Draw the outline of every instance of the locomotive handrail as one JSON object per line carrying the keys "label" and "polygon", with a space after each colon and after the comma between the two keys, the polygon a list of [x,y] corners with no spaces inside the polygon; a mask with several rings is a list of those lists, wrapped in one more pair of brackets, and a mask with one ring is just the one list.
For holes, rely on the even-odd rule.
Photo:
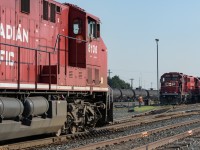
{"label": "locomotive handrail", "polygon": [[109,92],[109,109],[110,107],[110,103],[112,102],[113,104],[113,90],[108,84]]}
{"label": "locomotive handrail", "polygon": [[[36,54],[39,50],[39,52],[44,52],[49,54],[49,67],[50,71],[49,72],[49,76],[51,76],[51,66],[50,68],[51,64],[50,59],[51,59],[50,54],[54,54],[57,48],[56,48],[58,41],[59,43],[60,37],[64,37],[65,39],[65,43],[67,38],[68,39],[76,40],[78,41],[87,43],[87,41],[76,38],[70,37],[71,36],[67,36],[60,34],[58,34],[56,39],[55,46],[53,49],[55,49],[52,52],[41,50],[38,48],[33,48],[22,46],[12,44],[4,43],[0,42],[0,45],[10,46],[13,47],[18,48],[18,56],[22,55],[20,54],[20,50],[21,48],[23,49],[32,50],[36,52]],[[18,59],[18,69],[19,67],[18,72],[18,89],[20,89],[20,63],[21,61],[19,56]],[[60,56],[60,51],[58,47],[58,66],[60,66],[59,58]],[[51,89],[51,77],[49,80],[49,89]],[[58,67],[58,75],[60,72],[60,67]],[[37,81],[36,80],[35,84],[37,90]],[[65,76],[67,72],[67,71],[65,66]],[[37,66],[37,61],[35,61],[36,64],[35,65]],[[37,54],[34,56],[36,56],[36,60],[37,58]],[[66,61],[65,64],[66,66]],[[37,74],[37,69],[36,72]],[[37,78],[35,79],[37,80]]]}
{"label": "locomotive handrail", "polygon": [[65,39],[69,39],[76,40],[87,43],[89,41],[79,39],[77,38],[72,37],[61,34],[58,34],[56,40],[54,48],[54,53],[56,51],[56,47],[60,37],[65,37]]}
{"label": "locomotive handrail", "polygon": [[[54,48],[54,52],[55,52],[57,48],[56,47],[58,42],[59,44],[60,37],[64,37],[65,39],[65,46],[66,44],[66,39],[78,40],[78,41],[87,43],[87,41],[86,40],[82,40],[77,38],[72,37],[61,34],[58,34],[56,40]],[[60,57],[60,49],[58,46],[58,57]],[[58,75],[60,72],[60,67],[58,67]],[[59,63],[60,58],[59,60],[58,58],[58,66],[60,66],[60,61]],[[67,72],[66,67],[65,68],[65,76]],[[65,61],[65,66],[66,66],[67,63]],[[66,46],[65,48],[65,53],[66,51]]]}
{"label": "locomotive handrail", "polygon": [[[20,77],[21,79],[20,75],[21,77],[20,73],[21,67],[20,63],[21,61],[20,55],[21,57],[21,49],[20,51],[21,47],[23,49],[31,50],[35,51],[35,57],[36,61],[35,62],[35,66],[37,66],[37,52],[40,51],[38,52],[43,52],[48,53],[49,57],[49,76],[51,76],[51,59],[50,55],[54,53],[55,52],[51,52],[40,50],[41,49],[27,47],[16,45],[4,43],[0,42],[0,46],[1,45],[9,46],[17,48],[18,54],[18,60],[17,64],[18,68],[18,72],[17,75],[18,73],[18,78],[17,82],[18,86],[18,89],[20,89],[20,79],[21,81]],[[37,89],[37,70],[36,68],[35,75],[36,78],[35,83],[35,89]],[[49,78],[49,91],[51,88],[51,78]]]}
{"label": "locomotive handrail", "polygon": [[27,47],[16,45],[4,43],[0,42],[0,45],[10,46],[18,48],[23,48],[24,49],[38,51],[48,53],[52,53],[54,52],[50,52],[38,49],[39,48],[33,48]]}

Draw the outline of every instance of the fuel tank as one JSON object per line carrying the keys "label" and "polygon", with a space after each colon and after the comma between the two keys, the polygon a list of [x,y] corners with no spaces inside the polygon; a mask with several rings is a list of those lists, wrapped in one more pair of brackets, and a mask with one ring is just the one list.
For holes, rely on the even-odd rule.
{"label": "fuel tank", "polygon": [[22,115],[23,111],[24,111],[24,107],[22,103],[19,99],[15,98],[0,97],[0,116],[1,116],[5,119],[10,119],[15,118]]}
{"label": "fuel tank", "polygon": [[29,97],[25,99],[24,106],[24,111],[23,116],[26,117],[33,116],[37,116],[45,114],[48,110],[49,108],[49,104],[47,99],[43,97]]}

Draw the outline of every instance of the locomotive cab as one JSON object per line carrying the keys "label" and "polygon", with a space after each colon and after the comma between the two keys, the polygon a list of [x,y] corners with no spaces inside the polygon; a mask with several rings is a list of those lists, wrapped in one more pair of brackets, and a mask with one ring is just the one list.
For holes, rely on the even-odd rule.
{"label": "locomotive cab", "polygon": [[193,97],[197,97],[192,93],[195,93],[197,86],[198,81],[197,81],[195,77],[186,75],[181,73],[175,72],[169,72],[171,73],[166,73],[161,76],[161,83],[160,96],[161,104],[173,104],[188,103],[192,103],[195,98]]}
{"label": "locomotive cab", "polygon": [[182,73],[175,73],[171,72],[173,73],[165,73],[165,74],[161,76],[160,83],[161,81],[160,98],[161,104],[172,104],[181,103],[182,99],[183,90],[184,86],[184,77]]}

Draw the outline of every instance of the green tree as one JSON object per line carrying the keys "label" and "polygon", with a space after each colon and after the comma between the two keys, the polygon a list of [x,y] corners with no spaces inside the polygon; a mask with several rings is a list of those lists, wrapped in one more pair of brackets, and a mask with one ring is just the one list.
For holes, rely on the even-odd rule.
{"label": "green tree", "polygon": [[116,75],[114,77],[110,78],[108,76],[108,85],[113,88],[128,89],[130,88],[130,84],[125,82],[124,80],[120,79],[120,77]]}

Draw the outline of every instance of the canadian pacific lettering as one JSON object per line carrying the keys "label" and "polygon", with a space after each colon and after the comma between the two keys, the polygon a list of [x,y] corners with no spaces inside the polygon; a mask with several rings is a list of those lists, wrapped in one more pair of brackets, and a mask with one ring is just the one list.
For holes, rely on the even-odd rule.
{"label": "canadian pacific lettering", "polygon": [[3,23],[0,23],[0,37],[4,38],[4,39],[17,41],[24,42],[28,43],[29,41],[29,34],[28,30],[25,30],[24,27],[23,29],[19,23],[18,28],[14,27],[16,26],[7,25],[9,24],[4,25]]}
{"label": "canadian pacific lettering", "polygon": [[0,64],[4,61],[7,67],[8,66],[14,66],[14,52],[4,51],[6,50],[0,50]]}

